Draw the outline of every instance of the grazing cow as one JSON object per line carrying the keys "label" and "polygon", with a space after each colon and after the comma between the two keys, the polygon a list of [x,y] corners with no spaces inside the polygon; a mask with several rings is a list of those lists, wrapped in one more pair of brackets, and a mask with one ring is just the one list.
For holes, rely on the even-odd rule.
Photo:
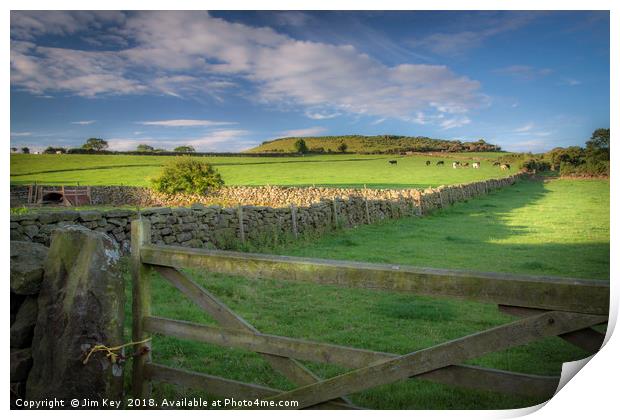
{"label": "grazing cow", "polygon": [[429,160],[426,161],[426,166],[430,166],[431,165],[431,161]]}
{"label": "grazing cow", "polygon": [[500,164],[500,162],[496,161],[493,163],[493,166],[499,166]]}
{"label": "grazing cow", "polygon": [[480,162],[473,162],[472,167],[475,169],[479,169],[480,167]]}
{"label": "grazing cow", "polygon": [[459,167],[460,163],[459,161],[455,161],[452,163],[452,167],[455,169]]}
{"label": "grazing cow", "polygon": [[440,166],[444,165],[444,161],[443,160],[441,161],[437,161],[436,165],[439,166]]}
{"label": "grazing cow", "polygon": [[510,170],[510,165],[508,164],[501,164],[500,167],[501,170]]}
{"label": "grazing cow", "polygon": [[392,164],[397,164],[397,161],[395,160],[390,160],[389,163]]}
{"label": "grazing cow", "polygon": [[462,166],[467,167],[470,165],[468,164],[470,163],[466,162],[462,164]]}

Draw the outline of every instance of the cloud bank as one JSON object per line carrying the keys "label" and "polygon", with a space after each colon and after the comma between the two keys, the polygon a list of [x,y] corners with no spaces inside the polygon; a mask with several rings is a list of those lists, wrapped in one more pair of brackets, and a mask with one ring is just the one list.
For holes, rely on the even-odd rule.
{"label": "cloud bank", "polygon": [[196,150],[208,152],[213,151],[236,152],[255,145],[255,141],[248,138],[249,132],[245,130],[215,130],[201,136],[181,139],[177,138],[164,139],[145,137],[133,138],[112,138],[107,140],[111,150],[128,151],[135,150],[139,144],[147,144],[157,148],[161,148],[171,150],[178,146],[183,145],[193,146]]}
{"label": "cloud bank", "polygon": [[[11,12],[11,86],[39,95],[64,92],[85,97],[116,95],[160,94],[181,97],[210,97],[221,102],[229,94],[239,95],[257,102],[298,110],[311,119],[328,119],[342,114],[392,118],[419,123],[429,122],[449,129],[469,123],[468,113],[484,104],[479,82],[456,74],[445,65],[413,64],[387,65],[351,46],[298,40],[267,27],[254,27],[215,18],[205,12],[35,12]],[[39,42],[44,35],[67,36],[83,40],[84,45],[97,45],[97,49],[73,49],[52,47]]]}

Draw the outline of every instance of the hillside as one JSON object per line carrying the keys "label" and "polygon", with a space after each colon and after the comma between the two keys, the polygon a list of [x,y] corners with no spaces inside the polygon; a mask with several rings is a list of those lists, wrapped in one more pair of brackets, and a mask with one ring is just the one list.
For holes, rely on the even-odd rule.
{"label": "hillside", "polygon": [[416,137],[389,135],[372,136],[352,135],[339,136],[299,137],[281,138],[264,142],[259,146],[246,150],[249,153],[286,152],[296,152],[295,143],[300,139],[304,140],[310,152],[323,153],[338,152],[340,144],[345,143],[347,147],[347,152],[370,154],[381,153],[422,152],[489,152],[500,151],[501,147],[486,143],[483,139],[475,142],[467,142],[433,139],[426,137]]}

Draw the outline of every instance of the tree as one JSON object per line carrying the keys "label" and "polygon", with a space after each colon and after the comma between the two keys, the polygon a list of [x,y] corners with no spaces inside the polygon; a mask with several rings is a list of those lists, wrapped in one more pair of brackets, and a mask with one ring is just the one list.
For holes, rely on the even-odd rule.
{"label": "tree", "polygon": [[88,150],[100,151],[108,148],[108,144],[105,140],[98,138],[89,138],[86,142],[82,147],[83,149]]}
{"label": "tree", "polygon": [[10,149],[12,153],[18,152],[16,151],[19,150],[15,147],[11,147]]}
{"label": "tree", "polygon": [[599,128],[594,131],[589,141],[586,142],[586,147],[588,148],[605,149],[609,149],[610,145],[610,129]]}
{"label": "tree", "polygon": [[66,153],[66,149],[62,147],[58,147],[48,146],[43,152],[43,154],[56,154],[57,152]]}
{"label": "tree", "polygon": [[560,170],[560,175],[565,176],[609,176],[610,161],[610,145],[609,141],[610,133],[610,129],[598,129],[593,132],[590,140],[586,142],[586,149],[576,146],[564,148],[556,148],[544,154],[543,158],[551,163],[553,170]]}
{"label": "tree", "polygon": [[211,165],[204,161],[199,159],[187,156],[180,156],[169,162],[163,169],[161,174],[156,178],[152,180],[153,188],[157,191],[169,194],[181,193],[198,194],[203,194],[220,189],[225,184],[220,175]]}
{"label": "tree", "polygon": [[192,146],[179,146],[175,148],[174,147],[174,152],[183,153],[194,153],[195,151],[194,147]]}
{"label": "tree", "polygon": [[30,153],[30,149],[27,147],[22,147],[21,150],[23,154],[28,154]]}
{"label": "tree", "polygon": [[596,161],[610,161],[610,129],[599,128],[593,132],[590,140],[586,142],[586,158],[591,164]]}
{"label": "tree", "polygon": [[294,147],[297,153],[303,154],[307,153],[309,149],[308,148],[304,139],[299,139],[294,143]]}
{"label": "tree", "polygon": [[139,152],[153,152],[154,150],[155,149],[151,146],[146,144],[139,144],[136,149]]}
{"label": "tree", "polygon": [[342,142],[338,147],[338,150],[342,153],[346,153],[348,147],[346,143]]}

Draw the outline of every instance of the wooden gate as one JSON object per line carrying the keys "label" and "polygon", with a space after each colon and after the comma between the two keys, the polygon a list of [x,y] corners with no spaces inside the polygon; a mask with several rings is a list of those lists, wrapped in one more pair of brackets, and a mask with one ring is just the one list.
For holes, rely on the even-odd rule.
{"label": "wooden gate", "polygon": [[[152,361],[153,352],[141,345],[137,346],[133,367],[133,393],[135,398],[149,398],[151,380],[204,390],[213,396],[242,399],[260,399],[266,408],[284,408],[279,402],[295,401],[298,408],[356,409],[346,395],[409,378],[417,378],[450,385],[518,395],[552,397],[559,382],[559,377],[532,375],[473,366],[462,363],[486,354],[533,342],[546,337],[557,336],[590,352],[597,352],[605,336],[590,327],[607,322],[609,303],[609,282],[603,281],[474,272],[303,258],[153,245],[150,241],[150,221],[142,219],[132,221],[133,313],[133,341],[142,341],[154,333],[257,352],[275,369],[299,387],[285,391],[165,366]],[[181,267],[225,274],[410,293],[416,295],[453,298],[498,304],[498,309],[521,318],[516,321],[424,349],[401,355],[265,334],[255,328],[181,271]],[[154,270],[220,323],[218,327],[151,316],[149,273]],[[335,364],[350,368],[349,372],[324,380],[296,360]]]}
{"label": "wooden gate", "polygon": [[90,186],[42,186],[37,184],[28,186],[27,204],[45,204],[48,196],[54,196],[58,197],[52,201],[68,206],[76,206],[91,205],[91,190]]}

